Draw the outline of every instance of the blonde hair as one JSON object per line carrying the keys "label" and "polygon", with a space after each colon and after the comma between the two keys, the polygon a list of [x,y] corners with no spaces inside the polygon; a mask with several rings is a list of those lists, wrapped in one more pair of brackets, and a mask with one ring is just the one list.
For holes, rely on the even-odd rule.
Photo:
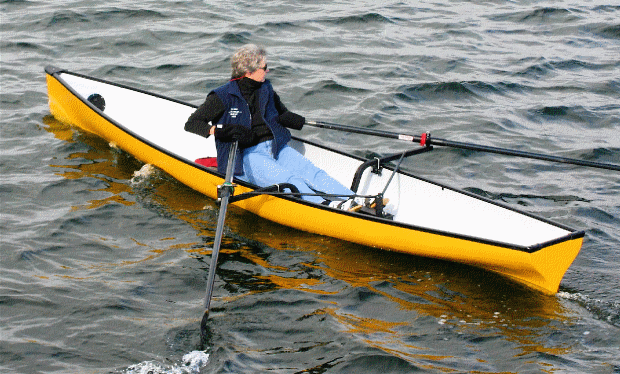
{"label": "blonde hair", "polygon": [[247,72],[251,73],[261,68],[261,65],[266,56],[266,50],[262,47],[252,44],[248,44],[238,48],[231,57],[232,78],[239,78],[244,76]]}

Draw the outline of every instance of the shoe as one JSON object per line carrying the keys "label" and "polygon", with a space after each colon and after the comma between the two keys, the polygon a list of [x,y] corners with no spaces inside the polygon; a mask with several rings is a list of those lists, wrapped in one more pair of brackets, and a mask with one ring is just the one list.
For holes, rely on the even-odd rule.
{"label": "shoe", "polygon": [[[375,209],[377,205],[377,199],[375,199],[371,202],[373,203],[368,204],[368,207]],[[390,200],[389,198],[384,198],[383,197],[382,202],[383,207],[387,206]]]}
{"label": "shoe", "polygon": [[352,212],[356,212],[360,210],[363,206],[357,203],[354,198],[352,198],[342,201],[331,201],[328,205],[331,207]]}

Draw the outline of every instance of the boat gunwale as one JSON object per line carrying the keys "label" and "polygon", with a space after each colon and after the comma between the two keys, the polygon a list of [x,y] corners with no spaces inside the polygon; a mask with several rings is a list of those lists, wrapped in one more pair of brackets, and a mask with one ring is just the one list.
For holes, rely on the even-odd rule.
{"label": "boat gunwale", "polygon": [[[409,224],[380,217],[353,212],[349,212],[319,204],[312,203],[292,196],[274,196],[274,198],[281,198],[299,204],[330,211],[337,214],[348,215],[361,219],[432,234],[480,243],[519,251],[531,254],[550,246],[560,243],[584,237],[585,231],[575,229],[529,212],[523,211],[494,200],[457,188],[414,175],[404,170],[398,170],[399,174],[461,194],[523,215],[570,232],[567,234],[548,241],[528,246],[519,245],[446,231]],[[145,90],[70,71],[52,66],[46,66],[44,70],[48,74],[53,77],[77,98],[114,126],[143,143],[183,163],[223,179],[224,175],[216,170],[187,159],[162,147],[139,135],[109,116],[91,103],[80,94],[66,81],[59,74],[65,74],[121,88],[194,108],[198,108],[196,105]],[[294,140],[364,162],[367,159],[320,144],[293,136]],[[244,181],[235,180],[236,184],[255,190],[260,187]],[[385,169],[393,171],[392,167],[385,165]]]}

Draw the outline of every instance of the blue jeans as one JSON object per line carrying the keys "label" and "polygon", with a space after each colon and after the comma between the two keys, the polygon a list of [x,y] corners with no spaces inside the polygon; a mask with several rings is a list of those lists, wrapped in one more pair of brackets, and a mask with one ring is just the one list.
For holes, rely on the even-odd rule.
{"label": "blue jeans", "polygon": [[[282,149],[276,158],[273,157],[272,146],[272,139],[242,150],[244,174],[236,178],[264,187],[280,183],[290,183],[296,186],[301,193],[315,194],[315,190],[328,194],[340,194],[344,200],[349,195],[354,195],[352,191],[330,176],[323,170],[319,168],[293,148],[287,145]],[[321,203],[325,200],[319,196],[302,196],[303,199],[316,203]]]}

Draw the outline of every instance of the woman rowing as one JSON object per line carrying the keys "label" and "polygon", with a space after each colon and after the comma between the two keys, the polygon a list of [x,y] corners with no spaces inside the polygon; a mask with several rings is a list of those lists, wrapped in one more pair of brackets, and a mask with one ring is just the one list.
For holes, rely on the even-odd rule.
{"label": "woman rowing", "polygon": [[[347,210],[355,210],[360,206],[353,197],[354,193],[287,144],[291,138],[290,129],[300,130],[305,123],[305,118],[288,110],[284,105],[270,83],[265,77],[268,70],[265,50],[251,43],[238,49],[231,57],[232,79],[227,83],[211,91],[204,102],[189,118],[185,125],[185,130],[205,137],[214,135],[216,143],[218,171],[225,173],[231,141],[238,141],[239,146],[235,168],[235,177],[262,187],[266,187],[280,183],[289,183],[295,185],[304,199],[316,203],[325,204]],[[315,191],[331,195],[343,196],[345,200],[340,199],[333,201],[320,197]]]}

